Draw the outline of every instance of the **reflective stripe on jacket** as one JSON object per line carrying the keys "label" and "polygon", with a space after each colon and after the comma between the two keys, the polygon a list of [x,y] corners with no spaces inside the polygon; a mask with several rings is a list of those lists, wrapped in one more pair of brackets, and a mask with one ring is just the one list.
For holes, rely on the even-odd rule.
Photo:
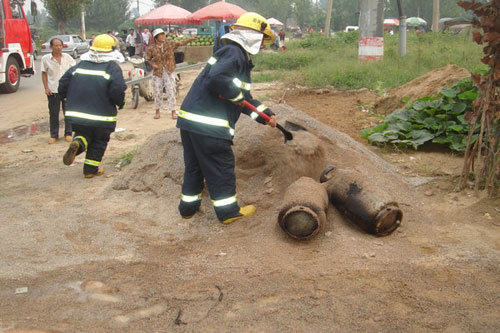
{"label": "reflective stripe on jacket", "polygon": [[116,124],[117,108],[124,105],[126,85],[123,77],[121,68],[114,62],[110,62],[96,63],[88,61],[82,61],[78,64],[70,68],[62,77],[59,82],[59,92],[62,98],[66,98],[66,109],[65,118],[73,124],[110,128],[115,128]]}
{"label": "reflective stripe on jacket", "polygon": [[[200,134],[232,141],[236,122],[242,112],[250,116],[252,112],[246,108],[233,104],[244,99],[256,106],[260,106],[270,115],[274,114],[258,101],[254,100],[250,92],[251,86],[251,80],[250,75],[253,65],[245,51],[238,44],[230,43],[217,50],[194,82],[190,90],[182,103],[177,122],[177,127],[182,129]],[[263,119],[257,116],[253,118],[259,122],[265,123]]]}

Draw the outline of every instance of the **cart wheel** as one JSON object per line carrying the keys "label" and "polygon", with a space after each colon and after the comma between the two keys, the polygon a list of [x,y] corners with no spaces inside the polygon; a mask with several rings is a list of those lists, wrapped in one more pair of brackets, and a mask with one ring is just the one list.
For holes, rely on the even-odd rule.
{"label": "cart wheel", "polygon": [[139,88],[138,86],[134,86],[132,90],[132,107],[133,109],[137,109],[139,100]]}

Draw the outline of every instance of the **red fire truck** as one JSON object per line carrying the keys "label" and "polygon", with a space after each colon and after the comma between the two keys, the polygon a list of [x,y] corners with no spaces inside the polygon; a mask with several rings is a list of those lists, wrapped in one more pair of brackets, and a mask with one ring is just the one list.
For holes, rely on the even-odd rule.
{"label": "red fire truck", "polygon": [[[34,74],[34,67],[33,48],[30,28],[23,8],[24,0],[0,0],[0,92],[7,93],[12,93],[17,91],[20,83],[21,76],[29,76]],[[31,2],[31,14],[36,17],[36,2]]]}

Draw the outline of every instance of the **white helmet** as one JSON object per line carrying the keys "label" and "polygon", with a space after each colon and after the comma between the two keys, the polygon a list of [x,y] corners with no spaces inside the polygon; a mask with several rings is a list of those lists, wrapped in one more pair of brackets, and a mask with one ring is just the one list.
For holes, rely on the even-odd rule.
{"label": "white helmet", "polygon": [[152,34],[155,39],[156,37],[156,36],[162,33],[164,33],[166,32],[162,29],[160,28],[158,28],[152,31],[154,32]]}

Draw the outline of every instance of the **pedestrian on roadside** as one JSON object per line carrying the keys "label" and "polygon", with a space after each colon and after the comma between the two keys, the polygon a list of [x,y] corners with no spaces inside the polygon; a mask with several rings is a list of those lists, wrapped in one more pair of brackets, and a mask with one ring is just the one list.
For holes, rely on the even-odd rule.
{"label": "pedestrian on roadside", "polygon": [[143,39],[143,50],[144,54],[147,54],[147,49],[151,40],[153,39],[151,34],[148,28],[144,28],[142,35]]}
{"label": "pedestrian on roadside", "polygon": [[279,35],[280,41],[284,43],[285,39],[285,36],[286,34],[283,28],[281,28],[280,32],[279,30]]}
{"label": "pedestrian on roadside", "polygon": [[135,45],[136,47],[135,40],[135,36],[134,29],[130,28],[129,33],[126,38],[126,44],[128,49],[129,57],[131,57],[135,55]]}
{"label": "pedestrian on roadside", "polygon": [[142,30],[141,26],[139,26],[135,35],[135,43],[136,45],[135,54],[141,57],[143,56],[143,43]]}
{"label": "pedestrian on roadside", "polygon": [[107,34],[115,40],[115,47],[118,48],[119,46],[119,41],[117,37],[115,36],[115,32],[110,30],[106,32],[108,33]]}
{"label": "pedestrian on roadside", "polygon": [[126,57],[126,52],[127,50],[126,45],[122,38],[121,37],[119,32],[115,32],[115,37],[118,41],[118,46],[117,48],[123,56],[124,57]]}
{"label": "pedestrian on roadside", "polygon": [[253,215],[256,210],[255,206],[249,205],[239,208],[236,195],[235,162],[232,148],[235,124],[242,112],[262,124],[266,124],[265,120],[256,113],[244,107],[244,99],[272,118],[267,124],[272,127],[276,127],[276,119],[273,112],[263,104],[253,98],[250,92],[251,84],[250,76],[253,64],[249,56],[258,54],[262,43],[274,41],[274,35],[266,19],[257,13],[247,12],[238,18],[235,24],[231,27],[232,31],[222,36],[223,46],[212,55],[206,66],[194,82],[182,104],[177,123],[180,133],[184,151],[185,170],[179,209],[180,215],[184,218],[191,218],[200,208],[205,180],[217,217],[221,223],[228,224],[245,217]]}
{"label": "pedestrian on roadside", "polygon": [[72,165],[76,155],[86,152],[85,162],[83,168],[84,178],[91,178],[102,175],[104,171],[100,166],[112,132],[115,130],[117,114],[117,105],[120,110],[125,105],[125,94],[126,86],[121,69],[115,61],[123,58],[119,51],[114,49],[115,41],[112,37],[106,34],[97,36],[89,52],[82,55],[80,63],[72,67],[64,74],[59,83],[59,92],[62,97],[67,99],[67,117],[71,123],[75,132],[75,136],[63,158],[63,164]]}
{"label": "pedestrian on roadside", "polygon": [[[65,53],[62,53],[63,45],[63,41],[58,38],[52,38],[50,42],[51,53],[43,56],[41,60],[42,81],[48,101],[49,114],[50,134],[49,144],[53,144],[58,140],[59,134],[59,113],[62,106],[63,114],[64,116],[66,109],[66,104],[64,100],[58,92],[59,80],[68,69],[76,64],[75,60],[69,55]],[[72,138],[72,128],[65,118],[65,128],[64,133],[66,141],[71,142]]]}
{"label": "pedestrian on roadside", "polygon": [[89,42],[89,47],[92,46],[94,40],[96,36],[97,35],[93,34],[91,36],[91,40]]}
{"label": "pedestrian on roadside", "polygon": [[154,96],[155,112],[154,119],[160,119],[160,110],[163,105],[163,90],[165,86],[168,102],[168,111],[170,111],[172,119],[177,119],[176,104],[176,94],[175,71],[176,65],[174,51],[179,47],[187,44],[192,41],[197,40],[197,36],[180,42],[176,42],[166,39],[165,31],[160,28],[153,30],[153,36],[155,41],[154,45],[148,48],[146,59],[153,69],[153,78]]}

